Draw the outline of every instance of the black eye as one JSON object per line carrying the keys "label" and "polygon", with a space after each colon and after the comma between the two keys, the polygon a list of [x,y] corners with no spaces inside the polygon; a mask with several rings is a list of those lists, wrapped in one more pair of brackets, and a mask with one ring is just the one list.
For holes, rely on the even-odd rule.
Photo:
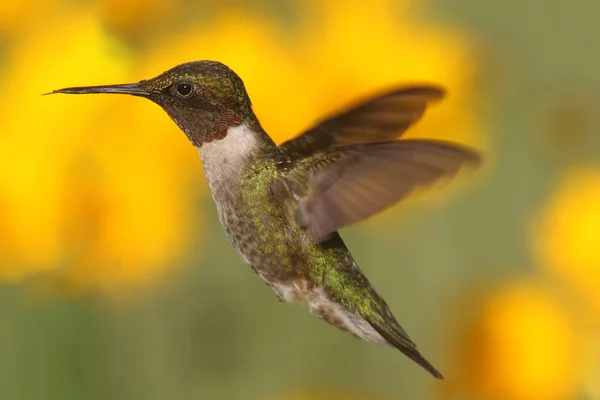
{"label": "black eye", "polygon": [[177,95],[182,98],[186,98],[190,96],[192,94],[193,90],[193,85],[190,83],[186,82],[182,82],[177,84],[175,88],[176,90]]}

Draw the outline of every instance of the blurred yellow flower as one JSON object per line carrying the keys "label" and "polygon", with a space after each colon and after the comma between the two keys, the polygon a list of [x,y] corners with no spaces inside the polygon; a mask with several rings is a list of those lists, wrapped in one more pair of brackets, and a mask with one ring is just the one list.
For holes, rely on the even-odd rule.
{"label": "blurred yellow flower", "polygon": [[[177,10],[180,4],[159,0],[149,2],[98,0],[81,9],[58,0],[45,0],[38,9],[26,9],[42,18],[43,3],[52,9],[52,23],[31,23],[10,41],[9,66],[3,73],[5,87],[0,100],[9,117],[0,120],[0,188],[0,278],[17,279],[40,270],[52,271],[67,267],[60,275],[77,288],[96,286],[112,289],[146,281],[172,265],[171,260],[185,248],[194,211],[189,202],[189,181],[200,175],[201,163],[186,138],[156,105],[137,99],[102,96],[41,98],[38,93],[65,86],[124,82],[152,77],[179,63],[200,59],[216,59],[230,66],[243,78],[262,124],[278,143],[290,138],[327,113],[352,100],[397,84],[421,81],[440,83],[450,88],[450,99],[440,112],[425,120],[413,135],[443,137],[465,142],[477,142],[475,117],[466,105],[471,72],[466,42],[452,29],[424,27],[405,18],[393,19],[392,1],[360,2],[298,2],[305,10],[294,35],[273,21],[232,6],[222,8],[205,24],[169,33],[136,54],[103,30],[103,24],[125,35],[156,28],[154,22]],[[13,22],[23,17],[26,8],[17,4],[0,6]],[[410,3],[400,2],[400,11]]]}
{"label": "blurred yellow flower", "polygon": [[[83,237],[88,239],[84,259],[72,268],[69,274],[71,283],[81,286],[99,285],[111,289],[118,289],[120,285],[128,286],[132,284],[151,283],[167,269],[172,269],[171,261],[175,260],[188,241],[192,221],[197,213],[192,206],[189,188],[191,172],[184,169],[190,165],[197,171],[201,171],[201,163],[183,135],[175,137],[160,128],[164,125],[173,124],[156,105],[141,99],[125,98],[115,102],[115,109],[106,116],[106,122],[95,131],[104,136],[94,149],[88,149],[88,165],[73,165],[69,182],[74,185],[70,190],[75,199],[68,209],[82,211],[87,218],[70,219],[71,235],[67,242],[74,244]],[[201,244],[201,237],[194,235],[194,244]],[[91,221],[95,230],[89,230]]]}
{"label": "blurred yellow flower", "polygon": [[[303,69],[309,72],[306,77],[307,85],[318,86],[312,99],[320,113],[343,106],[350,99],[366,95],[398,84],[423,83],[440,84],[448,90],[448,96],[441,107],[433,107],[426,118],[408,132],[408,136],[433,137],[454,140],[481,148],[483,140],[472,104],[474,65],[468,42],[457,29],[439,24],[422,24],[415,16],[418,9],[413,1],[405,0],[398,1],[388,0],[372,1],[350,0],[335,0],[326,2],[312,0],[303,3],[306,7],[306,18],[303,61],[308,65]],[[311,114],[306,120],[319,116]]]}
{"label": "blurred yellow flower", "polygon": [[600,322],[598,318],[600,314],[600,168],[580,167],[565,174],[560,181],[556,190],[535,225],[534,234],[534,242],[536,254],[543,266],[559,276],[572,286],[574,293],[581,296],[591,307],[591,315],[595,316],[596,323]]}
{"label": "blurred yellow flower", "polygon": [[[130,59],[128,52],[104,32],[95,18],[89,12],[76,12],[54,22],[55,29],[40,27],[15,42],[10,65],[4,76],[4,89],[0,97],[0,107],[8,111],[0,123],[0,196],[1,278],[16,279],[41,270],[52,270],[66,265],[65,277],[79,284],[111,288],[149,276],[161,268],[169,267],[173,257],[182,249],[189,219],[183,211],[186,200],[182,184],[176,180],[174,170],[181,167],[165,138],[146,117],[145,109],[135,104],[138,99],[99,96],[89,97],[41,97],[41,92],[65,86],[127,81]],[[145,121],[134,127],[130,121]]]}
{"label": "blurred yellow flower", "polygon": [[462,363],[457,370],[465,373],[463,385],[478,399],[519,400],[547,400],[572,398],[577,392],[578,364],[576,358],[576,338],[571,322],[553,295],[549,292],[532,284],[522,283],[515,283],[501,288],[484,299],[464,338]]}
{"label": "blurred yellow flower", "polygon": [[169,21],[168,15],[179,7],[180,2],[177,0],[97,0],[95,2],[97,10],[97,14],[107,26],[119,32],[128,33],[143,30],[146,35],[149,33],[149,26],[155,27],[158,22],[162,21],[166,22]]}
{"label": "blurred yellow flower", "polygon": [[127,64],[127,56],[111,58],[107,57],[115,44],[103,34],[98,25],[88,14],[74,14],[74,18],[50,31],[41,27],[16,41],[13,52],[8,54],[9,66],[4,72],[3,85],[4,89],[0,95],[0,105],[6,112],[0,122],[0,184],[3,190],[0,194],[2,229],[0,233],[1,241],[11,242],[10,249],[5,249],[2,256],[19,261],[19,268],[2,268],[0,275],[18,277],[27,269],[50,268],[61,256],[61,238],[58,229],[61,220],[62,172],[72,153],[72,147],[83,138],[81,133],[91,128],[92,118],[101,108],[103,99],[92,107],[81,102],[70,107],[66,107],[55,99],[39,96],[44,92],[73,80],[117,78],[123,77]]}
{"label": "blurred yellow flower", "polygon": [[0,37],[7,35],[15,35],[20,32],[29,27],[39,23],[42,16],[46,16],[49,8],[60,1],[55,0],[5,0],[0,3]]}

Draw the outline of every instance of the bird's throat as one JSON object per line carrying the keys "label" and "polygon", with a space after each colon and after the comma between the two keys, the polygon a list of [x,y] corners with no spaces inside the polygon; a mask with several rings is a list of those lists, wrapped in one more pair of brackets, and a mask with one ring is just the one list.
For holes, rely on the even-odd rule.
{"label": "bird's throat", "polygon": [[196,146],[201,157],[209,186],[214,197],[225,191],[235,191],[239,185],[243,174],[247,169],[255,156],[261,149],[261,145],[262,135],[251,128],[246,123],[242,123],[236,126],[232,126],[228,128],[225,135],[218,140],[203,143],[202,146]]}
{"label": "bird's throat", "polygon": [[242,124],[242,120],[240,116],[231,110],[215,111],[201,111],[195,110],[192,112],[186,109],[176,109],[170,109],[169,114],[176,124],[184,131],[186,135],[195,147],[199,148],[206,144],[224,139],[227,135],[229,129],[237,127]]}

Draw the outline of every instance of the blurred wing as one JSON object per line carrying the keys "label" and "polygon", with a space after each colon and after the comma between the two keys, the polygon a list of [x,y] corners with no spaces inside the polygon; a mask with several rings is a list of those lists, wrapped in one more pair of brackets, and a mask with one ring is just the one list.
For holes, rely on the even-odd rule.
{"label": "blurred wing", "polygon": [[400,89],[375,97],[351,107],[345,111],[329,117],[295,138],[284,143],[279,147],[293,158],[302,157],[326,148],[359,144],[363,143],[389,141],[399,137],[406,129],[418,121],[425,112],[428,102],[441,99],[444,94],[443,89],[433,86],[415,86]]}
{"label": "blurred wing", "polygon": [[443,178],[453,177],[465,164],[477,165],[480,157],[474,150],[453,143],[435,140],[405,140],[401,141],[384,142],[327,149],[305,158],[295,161],[288,175],[289,183],[298,199],[300,223],[312,230],[319,240],[323,240],[330,234],[344,226],[352,224],[383,210],[408,195],[416,188],[429,186]]}

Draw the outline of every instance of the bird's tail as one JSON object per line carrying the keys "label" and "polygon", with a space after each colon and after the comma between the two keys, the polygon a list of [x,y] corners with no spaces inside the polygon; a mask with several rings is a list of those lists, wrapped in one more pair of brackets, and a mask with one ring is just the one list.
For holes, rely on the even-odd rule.
{"label": "bird's tail", "polygon": [[391,345],[396,348],[409,358],[417,363],[434,377],[438,379],[444,379],[443,375],[428,361],[420,354],[415,345],[406,334],[399,325],[395,324],[397,329],[389,329],[393,327],[383,327],[376,324],[371,324],[376,331]]}

